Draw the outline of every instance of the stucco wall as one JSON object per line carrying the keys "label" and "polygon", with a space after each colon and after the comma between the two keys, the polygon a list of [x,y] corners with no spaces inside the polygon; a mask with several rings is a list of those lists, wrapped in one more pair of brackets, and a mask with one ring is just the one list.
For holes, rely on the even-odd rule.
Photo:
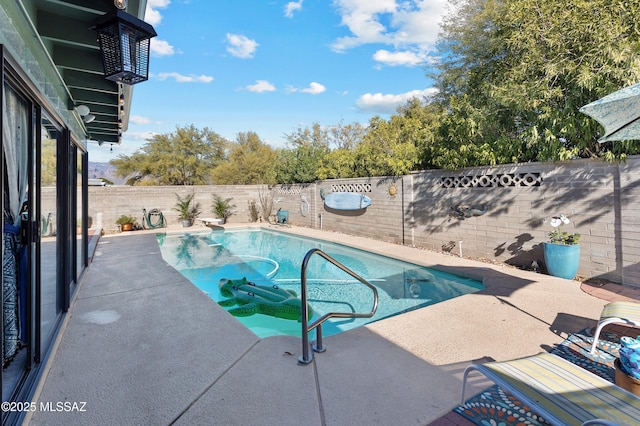
{"label": "stucco wall", "polygon": [[[553,163],[533,163],[448,171],[438,170],[418,172],[400,178],[386,177],[328,180],[306,185],[278,185],[270,188],[274,203],[273,213],[279,208],[289,212],[290,222],[295,225],[370,237],[381,240],[498,261],[529,268],[534,261],[544,268],[542,245],[552,228],[547,221],[552,216],[565,212],[572,221],[564,230],[581,233],[581,261],[579,275],[604,278],[627,285],[640,286],[640,183],[638,171],[640,157],[633,157],[620,164],[610,164],[599,161],[581,160]],[[199,186],[195,187],[89,187],[90,214],[96,223],[97,213],[102,213],[104,230],[116,230],[115,219],[122,214],[132,214],[141,218],[142,209],[160,208],[171,223],[179,223],[176,212],[172,211],[178,193],[185,195],[194,191],[204,211],[201,217],[213,216],[210,209],[213,193],[232,198],[237,207],[228,222],[241,223],[249,221],[248,201],[254,200],[259,204],[259,186]],[[364,193],[372,199],[372,205],[365,210],[341,212],[325,208],[322,196],[335,191]]]}

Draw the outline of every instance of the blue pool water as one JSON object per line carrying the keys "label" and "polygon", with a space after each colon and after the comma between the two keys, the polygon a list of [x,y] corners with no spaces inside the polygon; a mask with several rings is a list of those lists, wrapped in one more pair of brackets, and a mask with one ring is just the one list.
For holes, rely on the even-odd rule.
{"label": "blue pool water", "polygon": [[[268,229],[247,229],[162,235],[157,236],[163,258],[190,281],[217,302],[225,300],[218,288],[220,279],[240,279],[244,277],[258,285],[277,285],[280,289],[291,290],[300,295],[300,270],[305,254],[313,248],[318,248],[376,286],[378,290],[379,304],[376,314],[370,318],[332,318],[323,324],[323,335],[330,336],[384,318],[483,289],[481,282],[333,243],[295,236]],[[371,311],[373,301],[372,290],[319,256],[313,256],[307,267],[308,300],[315,314],[310,321],[328,312],[352,312],[367,313]],[[255,313],[248,317],[235,317],[260,337],[284,334],[301,336],[301,325],[299,321],[282,319]]]}

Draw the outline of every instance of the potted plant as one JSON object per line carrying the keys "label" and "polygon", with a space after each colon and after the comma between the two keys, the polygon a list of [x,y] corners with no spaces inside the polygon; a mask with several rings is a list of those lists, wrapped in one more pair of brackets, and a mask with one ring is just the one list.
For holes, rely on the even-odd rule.
{"label": "potted plant", "polygon": [[194,221],[201,212],[201,208],[200,203],[194,201],[195,194],[193,193],[184,197],[184,198],[176,193],[177,200],[176,204],[173,209],[179,213],[179,217],[182,221],[183,227],[188,227],[192,226]]}
{"label": "potted plant", "polygon": [[577,272],[580,260],[580,247],[578,243],[580,237],[580,233],[570,233],[563,230],[563,225],[571,223],[569,219],[564,213],[551,218],[550,223],[555,229],[549,233],[550,242],[544,242],[544,259],[547,270],[549,274],[560,278],[573,279]]}
{"label": "potted plant", "polygon": [[221,223],[224,224],[227,218],[232,215],[232,209],[236,207],[235,205],[231,204],[232,198],[223,198],[219,195],[215,194],[213,196],[212,212],[216,215],[217,218],[221,219]]}
{"label": "potted plant", "polygon": [[137,219],[135,217],[127,215],[121,215],[115,222],[119,227],[121,231],[132,231],[137,223]]}

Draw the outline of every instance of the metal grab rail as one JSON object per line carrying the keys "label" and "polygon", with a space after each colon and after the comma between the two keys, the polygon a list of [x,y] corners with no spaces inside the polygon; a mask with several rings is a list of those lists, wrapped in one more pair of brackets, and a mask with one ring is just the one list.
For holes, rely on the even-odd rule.
{"label": "metal grab rail", "polygon": [[[315,248],[307,252],[302,263],[301,272],[302,326],[302,354],[299,358],[299,362],[303,364],[309,364],[313,359],[313,354],[309,355],[309,340],[308,333],[316,328],[316,344],[312,346],[313,351],[320,353],[326,351],[326,347],[322,346],[322,323],[330,318],[367,318],[371,317],[375,314],[378,304],[378,293],[376,287],[371,284],[366,280],[336,260],[319,249]],[[358,313],[332,312],[325,314],[312,323],[308,325],[308,299],[306,277],[307,267],[310,259],[314,254],[318,255],[370,288],[373,292],[374,300],[371,312],[367,313]]]}

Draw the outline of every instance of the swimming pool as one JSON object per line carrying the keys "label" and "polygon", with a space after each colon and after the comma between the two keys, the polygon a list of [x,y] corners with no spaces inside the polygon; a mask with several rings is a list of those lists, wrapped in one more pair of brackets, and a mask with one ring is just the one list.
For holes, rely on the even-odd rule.
{"label": "swimming pool", "polygon": [[[334,243],[289,234],[263,228],[243,228],[232,230],[176,234],[157,234],[163,259],[214,300],[223,304],[229,300],[220,292],[219,283],[223,278],[236,280],[244,277],[258,285],[276,286],[280,289],[300,294],[300,269],[305,254],[313,248],[318,248],[376,286],[378,290],[379,302],[376,314],[370,318],[332,318],[323,324],[323,335],[330,336],[375,321],[483,289],[482,282],[397,260]],[[373,297],[371,289],[320,257],[315,255],[309,262],[307,272],[308,300],[314,312],[311,321],[328,312],[350,312],[367,313],[371,311]],[[265,337],[284,334],[301,336],[301,323],[297,321],[258,314],[236,318],[260,337]]]}

